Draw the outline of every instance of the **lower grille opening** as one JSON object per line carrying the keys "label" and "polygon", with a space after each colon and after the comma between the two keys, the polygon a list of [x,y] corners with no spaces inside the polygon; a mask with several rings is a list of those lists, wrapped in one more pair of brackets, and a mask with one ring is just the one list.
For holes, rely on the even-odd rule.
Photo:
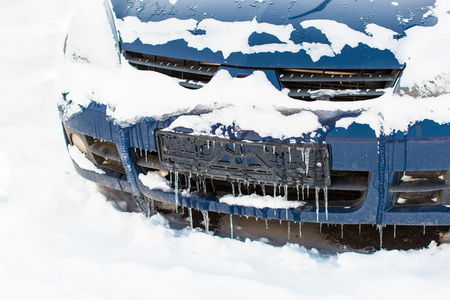
{"label": "lower grille opening", "polygon": [[444,170],[440,171],[423,171],[401,172],[397,173],[398,177],[397,183],[390,188],[389,191],[394,193],[394,206],[426,206],[443,204],[443,195],[445,190],[448,189],[448,170]]}
{"label": "lower grille opening", "polygon": [[114,143],[89,136],[73,130],[67,127],[64,127],[67,133],[68,141],[70,145],[78,147],[80,151],[84,153],[87,158],[97,166],[103,169],[105,169],[125,175],[126,175],[121,159],[116,146]]}
{"label": "lower grille opening", "polygon": [[[275,185],[268,183],[258,183],[246,182],[243,175],[242,180],[225,180],[207,176],[202,176],[192,173],[185,173],[179,172],[177,176],[169,170],[165,170],[168,171],[167,180],[172,183],[172,188],[175,188],[175,181],[178,180],[178,188],[186,190],[191,193],[195,193],[212,197],[221,197],[230,194],[234,194],[235,196],[256,194],[262,196],[266,195],[271,196],[280,196],[284,197],[289,201],[305,201],[308,206],[315,206],[316,192],[315,188],[309,188],[305,186],[293,186]],[[370,172],[342,171],[335,171],[331,170],[331,184],[327,190],[327,198],[329,207],[343,207],[348,208],[357,206],[363,202],[365,198],[370,178]],[[134,148],[133,152],[136,156],[136,165],[139,166],[144,174],[161,169],[157,153]],[[319,206],[325,206],[325,189],[318,189]]]}

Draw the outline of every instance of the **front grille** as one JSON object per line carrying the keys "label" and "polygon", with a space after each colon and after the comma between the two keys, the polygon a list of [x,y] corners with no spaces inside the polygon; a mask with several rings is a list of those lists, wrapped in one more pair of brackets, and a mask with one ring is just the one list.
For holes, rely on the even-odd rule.
{"label": "front grille", "polygon": [[165,57],[132,52],[124,52],[126,59],[134,66],[140,70],[149,70],[158,72],[181,80],[179,85],[192,89],[197,89],[202,87],[210,81],[217,71],[220,65],[202,62],[179,59]]}
{"label": "front grille", "polygon": [[443,195],[449,192],[449,181],[448,170],[444,170],[442,171],[421,171],[401,172],[397,173],[398,177],[397,183],[390,188],[389,191],[394,193],[394,206],[419,206],[442,205],[447,205],[448,197],[443,197]]}
{"label": "front grille", "polygon": [[354,101],[372,99],[380,96],[384,94],[383,89],[393,87],[402,70],[322,70],[300,69],[279,69],[279,76],[282,87],[290,90],[288,95],[295,99],[311,101],[318,100],[343,101]]}
{"label": "front grille", "polygon": [[[310,101],[319,100],[342,101],[354,101],[365,100],[375,98],[384,94],[383,89],[394,87],[395,83],[403,70],[399,69],[389,69],[367,70],[362,69],[348,70],[302,69],[276,69],[281,87],[289,89],[288,95],[293,99]],[[197,89],[202,87],[209,82],[216,73],[221,65],[212,63],[179,59],[133,52],[125,51],[124,54],[127,60],[134,66],[140,70],[150,70],[162,73],[172,77],[180,79],[180,85],[190,89]],[[228,66],[224,65],[223,67],[236,68],[241,66]]]}
{"label": "front grille", "polygon": [[[176,177],[174,172],[168,170],[167,180],[172,183],[172,187],[175,188],[175,180],[178,180],[178,188],[187,190],[188,192],[203,195],[209,197],[213,196],[220,197],[230,194],[237,196],[256,194],[261,196],[268,195],[283,196],[288,201],[302,200],[311,206],[315,206],[316,191],[312,187],[292,185],[253,183],[246,181],[244,177],[239,180],[229,180],[219,179],[213,176],[179,172]],[[370,177],[370,172],[344,171],[338,171],[330,170],[331,183],[326,190],[322,189],[318,189],[319,206],[325,206],[325,192],[327,196],[328,206],[333,207],[354,207],[362,203],[365,199],[368,188]],[[133,148],[132,152],[136,157],[136,164],[144,174],[161,169],[157,153],[137,148]]]}

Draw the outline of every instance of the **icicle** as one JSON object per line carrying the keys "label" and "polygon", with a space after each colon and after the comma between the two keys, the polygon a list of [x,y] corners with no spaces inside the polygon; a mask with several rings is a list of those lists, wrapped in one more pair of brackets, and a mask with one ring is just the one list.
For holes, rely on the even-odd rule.
{"label": "icicle", "polygon": [[147,162],[148,161],[147,154],[147,150],[145,150],[145,161]]}
{"label": "icicle", "polygon": [[361,235],[361,224],[359,224],[359,235]]}
{"label": "icicle", "polygon": [[324,187],[324,198],[325,210],[326,220],[328,220],[328,191],[327,187]]}
{"label": "icicle", "polygon": [[393,225],[394,233],[394,240],[396,237],[396,225]]}
{"label": "icicle", "polygon": [[299,236],[301,239],[302,235],[302,222],[299,222]]}
{"label": "icicle", "polygon": [[304,148],[297,148],[299,149],[301,153],[302,161],[305,161]]}
{"label": "icicle", "polygon": [[263,153],[264,153],[268,152],[266,151],[266,147],[267,146],[263,145]]}
{"label": "icicle", "polygon": [[190,206],[188,209],[189,213],[189,216],[190,226],[193,231],[193,220],[192,209]]}
{"label": "icicle", "polygon": [[153,214],[155,211],[154,203],[154,199],[151,199],[151,210]]}
{"label": "icicle", "polygon": [[304,196],[305,196],[304,192],[305,186],[306,185],[302,184],[302,198],[303,202],[305,198]]}
{"label": "icicle", "polygon": [[206,181],[203,177],[202,182],[203,187],[203,191],[206,195],[207,191],[206,184]]}
{"label": "icicle", "polygon": [[256,222],[258,222],[259,219],[257,218],[259,217],[255,217]]}
{"label": "icicle", "polygon": [[266,231],[268,228],[268,221],[269,220],[265,219],[265,223]]}
{"label": "icicle", "polygon": [[213,140],[213,144],[212,145],[214,149],[215,147],[215,140]]}
{"label": "icicle", "polygon": [[137,150],[138,149],[134,148],[134,153],[135,151],[136,157],[138,155]]}
{"label": "icicle", "polygon": [[216,188],[213,178],[210,178],[211,185],[212,187],[213,193],[216,193]]}
{"label": "icicle", "polygon": [[381,225],[377,225],[377,228],[379,232],[380,242],[380,249],[382,249],[382,245],[383,231],[383,226]]}
{"label": "icicle", "polygon": [[319,220],[319,194],[320,188],[317,188],[316,186],[315,191],[315,199],[316,209],[316,213],[317,223]]}
{"label": "icicle", "polygon": [[322,223],[319,223],[319,232],[322,233]]}
{"label": "icicle", "polygon": [[206,141],[207,145],[207,149],[209,150],[210,146],[209,140]]}
{"label": "icicle", "polygon": [[423,229],[423,235],[425,235],[426,231],[426,227],[424,224]]}
{"label": "icicle", "polygon": [[207,234],[209,231],[209,218],[208,211],[202,211],[202,214],[204,219],[205,225],[205,230]]}
{"label": "icicle", "polygon": [[274,191],[273,196],[275,199],[276,195],[276,185],[277,184],[273,183],[273,187]]}
{"label": "icicle", "polygon": [[246,182],[247,194],[250,195],[249,188],[249,182],[248,181]]}
{"label": "icicle", "polygon": [[230,213],[230,236],[232,240],[233,238],[233,225],[232,216]]}
{"label": "icicle", "polygon": [[273,154],[275,154],[276,150],[275,152],[276,148],[275,145],[274,147],[273,145]]}
{"label": "icicle", "polygon": [[231,182],[232,188],[232,194],[234,198],[235,195],[235,191],[234,182]]}
{"label": "icicle", "polygon": [[292,162],[291,149],[292,148],[288,147],[289,162],[290,164]]}
{"label": "icicle", "polygon": [[263,183],[261,186],[263,194],[263,196],[267,196],[266,195],[265,185]]}
{"label": "icicle", "polygon": [[140,149],[140,156],[142,157],[143,156],[142,153],[142,149]]}
{"label": "icicle", "polygon": [[288,208],[286,208],[286,220],[288,220]]}
{"label": "icicle", "polygon": [[178,204],[179,200],[178,189],[178,171],[175,171],[175,197],[176,213],[178,213]]}
{"label": "icicle", "polygon": [[297,200],[300,200],[299,193],[299,185],[297,182],[296,186],[297,194]]}
{"label": "icicle", "polygon": [[279,222],[281,226],[282,224],[282,220],[280,218]]}
{"label": "icicle", "polygon": [[284,199],[287,200],[288,194],[288,186],[286,183],[284,186]]}
{"label": "icicle", "polygon": [[199,193],[200,191],[199,180],[198,175],[195,179],[196,185],[196,189]]}
{"label": "icicle", "polygon": [[238,188],[239,196],[242,196],[241,185],[240,181],[239,183],[238,181]]}
{"label": "icicle", "polygon": [[345,238],[344,237],[344,224],[341,224],[341,239]]}
{"label": "icicle", "polygon": [[309,198],[309,185],[307,184],[306,186],[307,198]]}
{"label": "icicle", "polygon": [[287,226],[288,230],[288,241],[290,238],[290,223],[289,221]]}
{"label": "icicle", "polygon": [[309,162],[310,150],[311,150],[310,148],[306,148],[305,158],[306,170],[306,175],[308,178],[309,168]]}
{"label": "icicle", "polygon": [[188,184],[188,193],[190,193],[191,189],[191,173],[189,173]]}
{"label": "icicle", "polygon": [[173,183],[172,175],[172,171],[169,172],[170,181],[170,185],[174,184]]}

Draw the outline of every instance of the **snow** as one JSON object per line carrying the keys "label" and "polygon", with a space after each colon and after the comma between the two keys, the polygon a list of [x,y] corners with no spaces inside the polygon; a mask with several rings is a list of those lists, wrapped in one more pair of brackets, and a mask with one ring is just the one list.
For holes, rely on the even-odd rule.
{"label": "snow", "polygon": [[[62,47],[70,21],[81,1],[65,0],[0,1],[0,38],[5,46],[0,48],[0,292],[2,299],[242,299],[256,298],[265,299],[282,298],[305,299],[438,299],[444,297],[449,278],[450,246],[431,244],[427,249],[404,251],[379,251],[370,255],[351,252],[329,255],[294,244],[277,247],[259,241],[227,239],[207,234],[197,230],[170,228],[166,219],[161,214],[148,218],[136,213],[129,214],[116,211],[96,189],[94,185],[77,175],[65,147],[60,122],[56,108],[58,66],[63,63]],[[401,112],[395,101],[411,101],[428,116],[435,116],[430,109],[441,110],[448,97],[443,95],[435,99],[387,98],[379,101],[394,101],[392,114]],[[172,81],[163,76],[152,74],[164,85]],[[103,83],[94,71],[90,79],[95,84]],[[263,80],[256,75],[248,80]],[[240,81],[228,79],[234,84]],[[105,82],[110,75],[104,74]],[[110,95],[99,93],[99,97]]]}
{"label": "snow", "polygon": [[305,204],[301,201],[286,201],[285,197],[279,196],[275,197],[269,196],[260,196],[256,194],[252,194],[250,195],[237,196],[233,197],[232,195],[227,195],[219,199],[220,202],[229,204],[230,205],[237,205],[254,207],[259,208],[281,208],[285,209],[290,208],[296,208]]}
{"label": "snow", "polygon": [[[170,41],[181,39],[185,40],[190,47],[200,50],[207,48],[215,52],[222,52],[224,58],[228,58],[234,52],[252,53],[269,52],[298,52],[302,47],[293,43],[290,37],[294,29],[292,25],[275,25],[267,23],[258,23],[255,19],[251,21],[231,22],[224,22],[208,18],[198,21],[194,19],[182,20],[173,18],[161,21],[153,22],[142,22],[136,17],[129,16],[117,22],[123,41],[130,44],[139,38],[143,43],[156,45],[165,44]],[[281,42],[265,45],[250,46],[248,43],[249,38],[253,32],[260,33],[265,32],[278,38]],[[194,34],[197,30],[202,30],[203,34]]]}
{"label": "snow", "polygon": [[98,168],[86,157],[84,153],[83,153],[75,146],[68,145],[68,149],[70,156],[75,163],[81,168],[86,170],[95,172],[99,174],[104,174],[106,173],[102,170]]}
{"label": "snow", "polygon": [[[193,127],[195,134],[220,136],[222,131],[214,132],[212,128],[220,119],[223,126],[234,126],[242,130],[252,129],[262,137],[286,138],[306,136],[321,127],[316,114],[324,110],[361,111],[360,116],[344,118],[337,122],[337,126],[346,128],[354,122],[369,125],[377,135],[407,130],[414,123],[429,118],[441,124],[449,122],[450,108],[450,60],[443,49],[450,48],[450,36],[446,33],[450,25],[450,1],[438,0],[435,8],[429,11],[440,19],[435,27],[416,26],[406,30],[406,36],[398,40],[393,38],[397,33],[374,24],[367,24],[365,33],[353,30],[346,25],[329,20],[313,20],[302,22],[304,28],[314,26],[327,36],[331,44],[311,44],[306,46],[314,57],[333,56],[339,53],[345,45],[356,47],[360,42],[379,49],[391,49],[399,61],[407,64],[401,80],[402,94],[395,94],[391,88],[380,98],[373,100],[343,103],[293,101],[284,90],[281,94],[270,82],[262,71],[258,71],[244,78],[233,78],[224,70],[219,71],[203,89],[191,90],[180,87],[177,80],[158,73],[137,71],[126,63],[119,66],[112,64],[106,74],[103,62],[90,64],[76,63],[68,59],[58,77],[60,90],[68,92],[67,101],[60,100],[59,104],[65,107],[67,118],[88,106],[91,100],[108,105],[107,114],[121,124],[133,123],[146,116],[160,119],[172,115],[187,113],[199,109],[209,112],[196,116],[182,116],[173,126]],[[192,20],[165,19],[163,26],[157,22],[144,23],[133,17],[128,17],[118,23],[123,39],[133,41],[139,34],[155,43],[164,43],[175,38],[184,38],[199,49],[209,47],[215,51],[230,53],[238,50],[249,51],[246,39],[240,39],[252,33],[246,29],[252,26],[258,32],[265,31],[276,36],[288,45],[292,28],[249,21],[251,26],[245,22],[222,22],[206,19],[198,24]],[[192,35],[187,29],[196,27],[215,33],[210,35]],[[230,40],[227,28],[242,35],[238,40]],[[148,82],[158,82],[149,93]],[[217,42],[216,38],[226,34],[227,38]],[[267,115],[277,126],[267,122]],[[137,31],[133,32],[130,25],[136,25]],[[98,15],[103,14],[103,8],[98,8]],[[297,122],[306,118],[309,122]],[[110,29],[105,27],[103,33]],[[93,50],[90,55],[96,56]]]}
{"label": "snow", "polygon": [[169,182],[157,171],[153,172],[149,172],[146,174],[141,174],[139,175],[139,179],[144,185],[150,189],[158,189],[164,191],[170,191],[171,187],[169,186]]}

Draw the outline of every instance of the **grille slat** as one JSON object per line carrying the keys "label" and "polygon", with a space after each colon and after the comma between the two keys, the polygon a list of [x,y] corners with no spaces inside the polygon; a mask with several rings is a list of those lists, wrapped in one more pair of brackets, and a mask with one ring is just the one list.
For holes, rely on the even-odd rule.
{"label": "grille slat", "polygon": [[148,59],[128,58],[128,61],[132,64],[148,67],[180,72],[206,76],[215,76],[216,70],[209,68],[202,67],[186,66],[179,65],[175,64],[158,62],[154,62]]}
{"label": "grille slat", "polygon": [[[286,88],[290,90],[288,94],[292,99],[311,101],[319,100],[340,101],[355,101],[371,99],[382,96],[384,93],[383,89],[394,87],[395,83],[401,74],[402,69],[377,69],[373,70],[357,69],[348,70],[332,69],[277,69],[276,70],[282,88]],[[199,89],[209,82],[216,73],[221,65],[213,63],[186,60],[174,58],[125,51],[124,55],[132,65],[141,70],[150,70],[162,73],[172,77],[180,79],[179,84],[185,88],[194,89]],[[243,66],[232,66],[222,65],[223,68],[240,68]]]}
{"label": "grille slat", "polygon": [[362,90],[321,90],[301,89],[296,90],[292,90],[287,94],[291,97],[296,98],[310,98],[311,100],[318,99],[330,98],[339,97],[378,97],[384,94],[384,91],[370,89]]}
{"label": "grille slat", "polygon": [[282,87],[291,90],[288,94],[291,97],[300,100],[312,101],[317,100],[344,101],[354,101],[371,99],[382,96],[384,93],[383,89],[389,88],[393,87],[402,70],[321,70],[291,69],[279,69],[279,76]]}
{"label": "grille slat", "polygon": [[361,76],[343,75],[314,75],[308,76],[296,75],[292,76],[281,74],[280,77],[281,82],[341,82],[357,82],[361,81],[368,82],[390,82],[394,81],[397,77],[390,75],[365,75]]}

